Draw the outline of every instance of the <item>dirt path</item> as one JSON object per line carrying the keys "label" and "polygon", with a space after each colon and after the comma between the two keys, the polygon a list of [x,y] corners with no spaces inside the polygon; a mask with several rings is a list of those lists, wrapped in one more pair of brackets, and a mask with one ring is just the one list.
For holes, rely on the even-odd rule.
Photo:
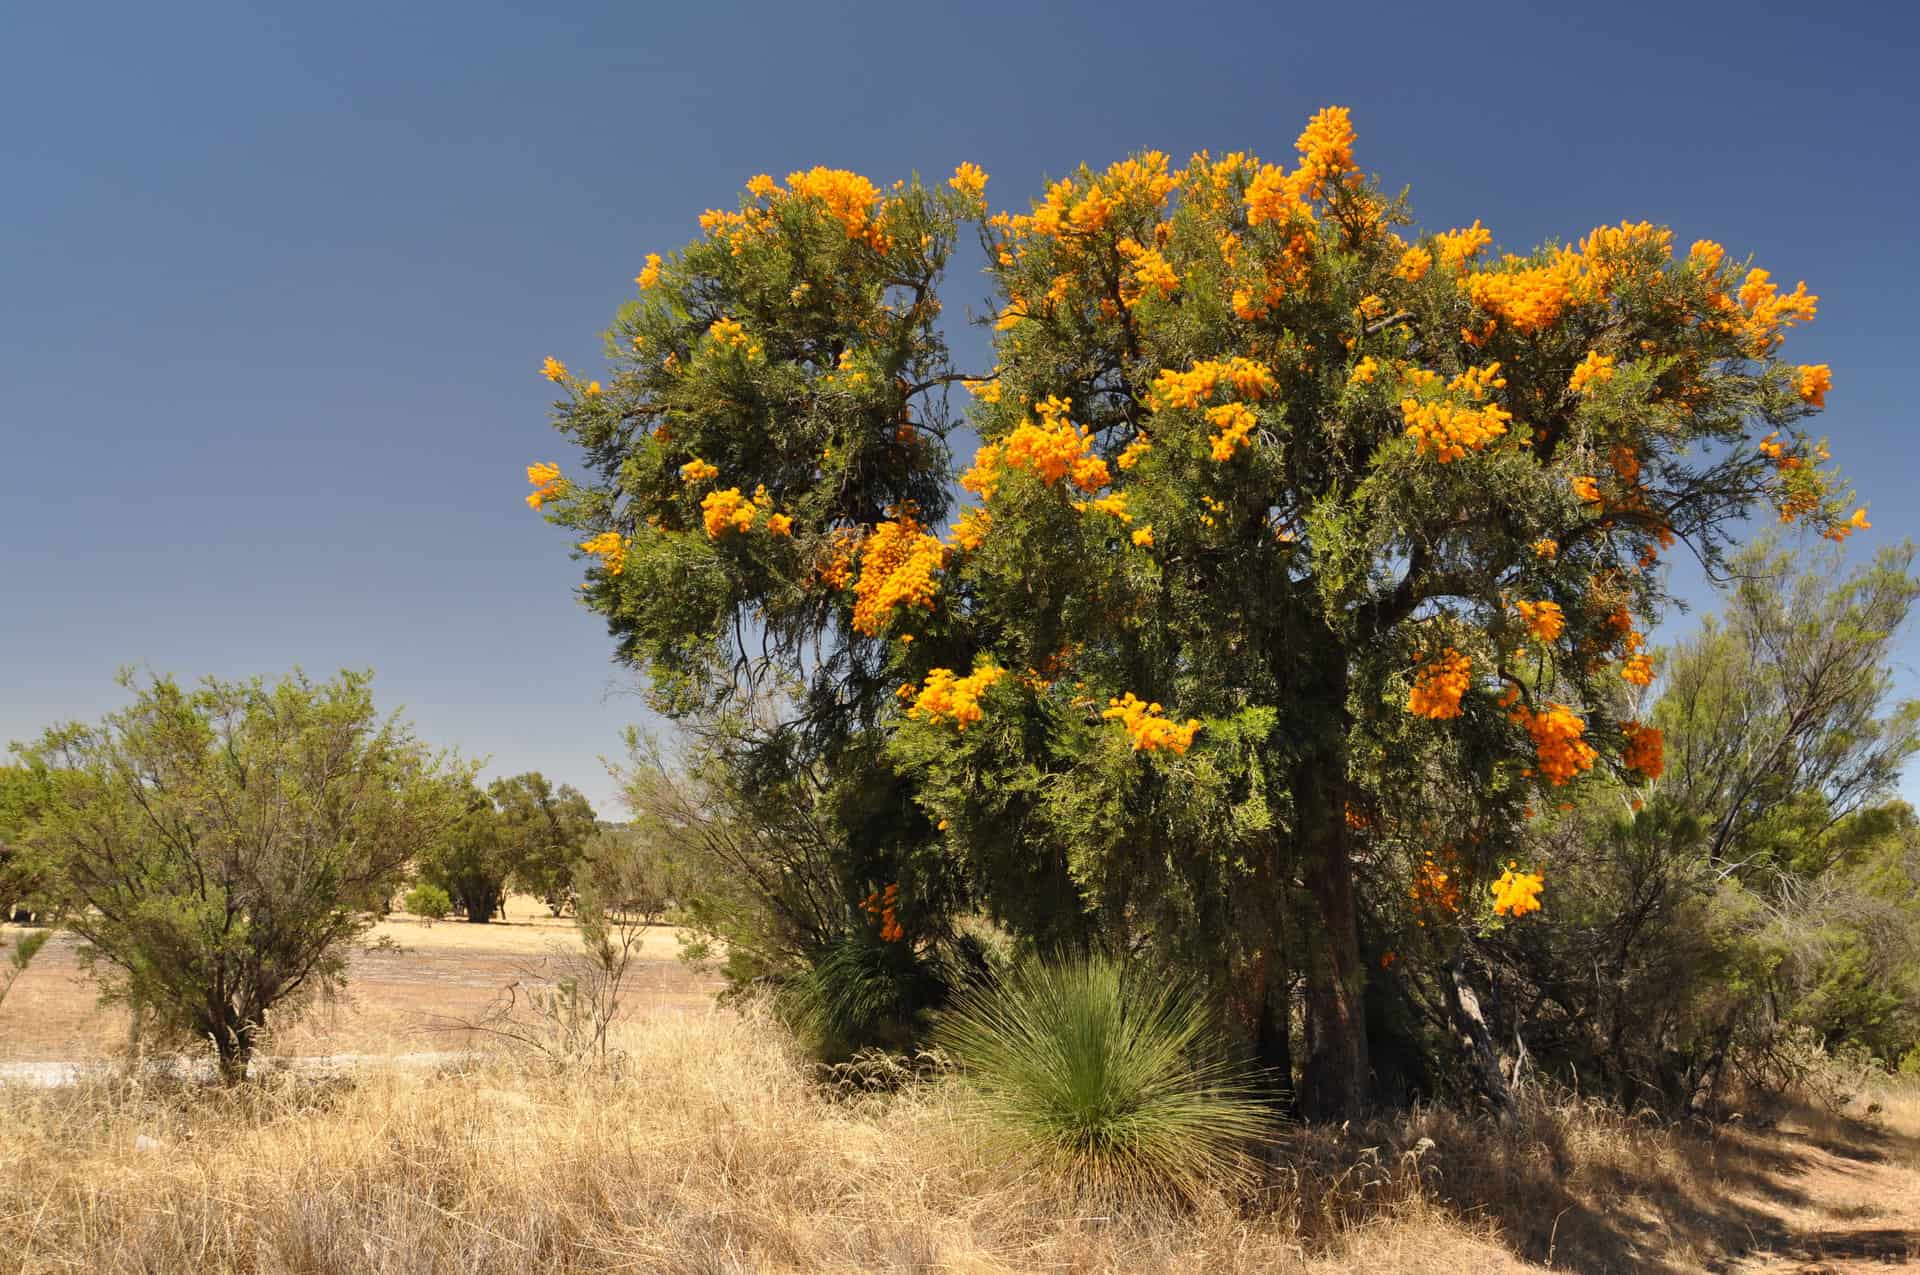
{"label": "dirt path", "polygon": [[1804,1118],[1781,1124],[1782,1141],[1795,1150],[1794,1162],[1774,1178],[1765,1194],[1768,1212],[1780,1219],[1777,1233],[1756,1235],[1756,1251],[1729,1269],[1739,1275],[1854,1275],[1903,1268],[1920,1269],[1920,1120],[1904,1119],[1920,1113],[1897,1113],[1882,1126]]}

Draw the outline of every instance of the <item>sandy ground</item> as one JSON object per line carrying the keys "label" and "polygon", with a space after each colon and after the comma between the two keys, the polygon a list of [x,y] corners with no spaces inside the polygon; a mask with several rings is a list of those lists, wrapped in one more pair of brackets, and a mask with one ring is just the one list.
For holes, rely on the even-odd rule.
{"label": "sandy ground", "polygon": [[[365,946],[350,957],[345,995],[320,1004],[273,1036],[267,1052],[283,1056],[414,1053],[465,1049],[480,1039],[460,1024],[480,1017],[510,985],[544,982],[556,953],[580,949],[572,921],[552,918],[538,899],[510,898],[505,919],[478,926],[456,920],[431,923],[400,913],[374,927]],[[0,1062],[41,1061],[88,1062],[124,1054],[129,1020],[123,1010],[98,1005],[96,989],[79,964],[77,942],[59,934],[43,949],[0,1006]],[[681,963],[676,932],[662,927],[648,932],[630,984],[629,1013],[706,1006],[719,984],[716,978]],[[23,930],[8,926],[5,947]]]}
{"label": "sandy ground", "polygon": [[1784,1151],[1775,1172],[1753,1185],[1750,1197],[1770,1222],[1756,1238],[1756,1253],[1731,1269],[1742,1275],[1859,1275],[1893,1269],[1920,1269],[1920,1102],[1911,1101],[1872,1124],[1804,1118],[1784,1122],[1779,1130]]}

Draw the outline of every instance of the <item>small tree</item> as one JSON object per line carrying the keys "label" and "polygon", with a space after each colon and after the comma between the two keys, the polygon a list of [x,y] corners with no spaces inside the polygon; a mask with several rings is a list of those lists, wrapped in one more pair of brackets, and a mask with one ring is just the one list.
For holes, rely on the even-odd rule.
{"label": "small tree", "polygon": [[498,812],[503,848],[513,863],[511,878],[517,887],[542,898],[557,918],[571,902],[576,887],[575,872],[587,842],[598,827],[595,812],[584,796],[568,784],[556,788],[538,771],[496,781],[488,789]]}
{"label": "small tree", "polygon": [[41,892],[42,883],[30,858],[9,844],[10,839],[18,839],[43,806],[50,787],[50,778],[43,769],[29,766],[0,766],[0,920],[30,921],[38,915],[37,898]]}
{"label": "small tree", "polygon": [[404,901],[408,912],[430,923],[444,919],[451,912],[452,901],[444,889],[430,882],[420,882],[407,892]]}
{"label": "small tree", "polygon": [[469,780],[463,780],[455,798],[459,814],[422,853],[419,866],[421,878],[443,889],[463,912],[468,923],[488,923],[502,908],[514,859],[502,834],[498,814],[488,794]]}
{"label": "small tree", "polygon": [[319,684],[297,672],[275,684],[206,680],[190,691],[164,676],[140,685],[129,671],[121,676],[135,703],[95,724],[52,727],[25,755],[51,775],[50,795],[25,840],[67,927],[78,935],[107,996],[127,1002],[159,1028],[213,1042],[223,1083],[239,1081],[271,1012],[295,1008],[305,996],[341,982],[348,945],[369,926],[375,901],[391,894],[414,846],[437,834],[450,818],[446,760],[428,754],[402,723],[375,713],[368,672],[346,672]]}

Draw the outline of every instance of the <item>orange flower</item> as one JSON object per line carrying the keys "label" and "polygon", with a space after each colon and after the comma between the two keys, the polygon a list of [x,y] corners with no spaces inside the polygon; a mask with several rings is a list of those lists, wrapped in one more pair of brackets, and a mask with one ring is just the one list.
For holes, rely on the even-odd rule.
{"label": "orange flower", "polygon": [[1825,396],[1832,386],[1832,375],[1830,364],[1802,365],[1795,371],[1794,384],[1796,392],[1810,406],[1823,409]]}
{"label": "orange flower", "polygon": [[1190,719],[1183,725],[1161,715],[1163,711],[1162,704],[1141,702],[1132,692],[1127,692],[1123,699],[1109,699],[1109,706],[1102,714],[1103,720],[1120,720],[1130,737],[1134,751],[1154,751],[1165,748],[1179,754],[1187,753],[1201,725],[1198,719]]}
{"label": "orange flower", "polygon": [[1622,756],[1623,765],[1638,772],[1650,780],[1660,777],[1664,767],[1664,742],[1662,732],[1654,727],[1628,722],[1622,728],[1626,743]]}
{"label": "orange flower", "polygon": [[1471,682],[1471,660],[1454,648],[1448,646],[1440,656],[1424,665],[1418,673],[1408,699],[1408,710],[1414,714],[1436,720],[1455,718],[1461,715],[1460,701]]}

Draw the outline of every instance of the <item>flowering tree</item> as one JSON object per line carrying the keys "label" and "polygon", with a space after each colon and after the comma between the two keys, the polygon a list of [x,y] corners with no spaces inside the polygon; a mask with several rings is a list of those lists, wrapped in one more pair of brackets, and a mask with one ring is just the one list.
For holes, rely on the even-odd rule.
{"label": "flowering tree", "polygon": [[[1369,1073],[1355,887],[1412,880],[1414,912],[1453,892],[1449,917],[1524,916],[1549,888],[1537,865],[1500,865],[1530,802],[1597,769],[1657,774],[1660,733],[1633,719],[1633,695],[1654,677],[1641,629],[1663,601],[1659,556],[1680,541],[1713,568],[1739,519],[1761,504],[1839,540],[1866,521],[1800,424],[1830,388],[1829,369],[1781,363],[1783,330],[1813,317],[1816,299],[1702,241],[1678,255],[1666,229],[1627,223],[1522,256],[1497,256],[1482,225],[1413,237],[1408,209],[1357,169],[1347,111],[1329,107],[1307,125],[1292,166],[1201,154],[1177,171],[1157,152],[1063,178],[1026,212],[988,215],[984,173],[964,163],[942,189],[820,170],[751,181],[738,211],[703,215],[701,236],[672,258],[649,257],[610,337],[616,369],[604,386],[547,362],[583,471],[533,465],[530,503],[575,532],[592,563],[583,592],[670,713],[695,714],[769,675],[793,686],[794,714],[765,740],[784,748],[877,736],[923,820],[892,825],[899,876],[886,924],[905,943],[931,921],[915,885],[933,873],[1032,941],[1127,944],[1204,971],[1269,1062],[1286,1063],[1286,990],[1298,970],[1308,986],[1302,1100],[1309,1112],[1344,1114],[1363,1100]],[[936,287],[960,225],[978,225],[996,295],[995,369],[963,376],[942,345]],[[953,489],[947,388],[964,380],[981,446]]]}

